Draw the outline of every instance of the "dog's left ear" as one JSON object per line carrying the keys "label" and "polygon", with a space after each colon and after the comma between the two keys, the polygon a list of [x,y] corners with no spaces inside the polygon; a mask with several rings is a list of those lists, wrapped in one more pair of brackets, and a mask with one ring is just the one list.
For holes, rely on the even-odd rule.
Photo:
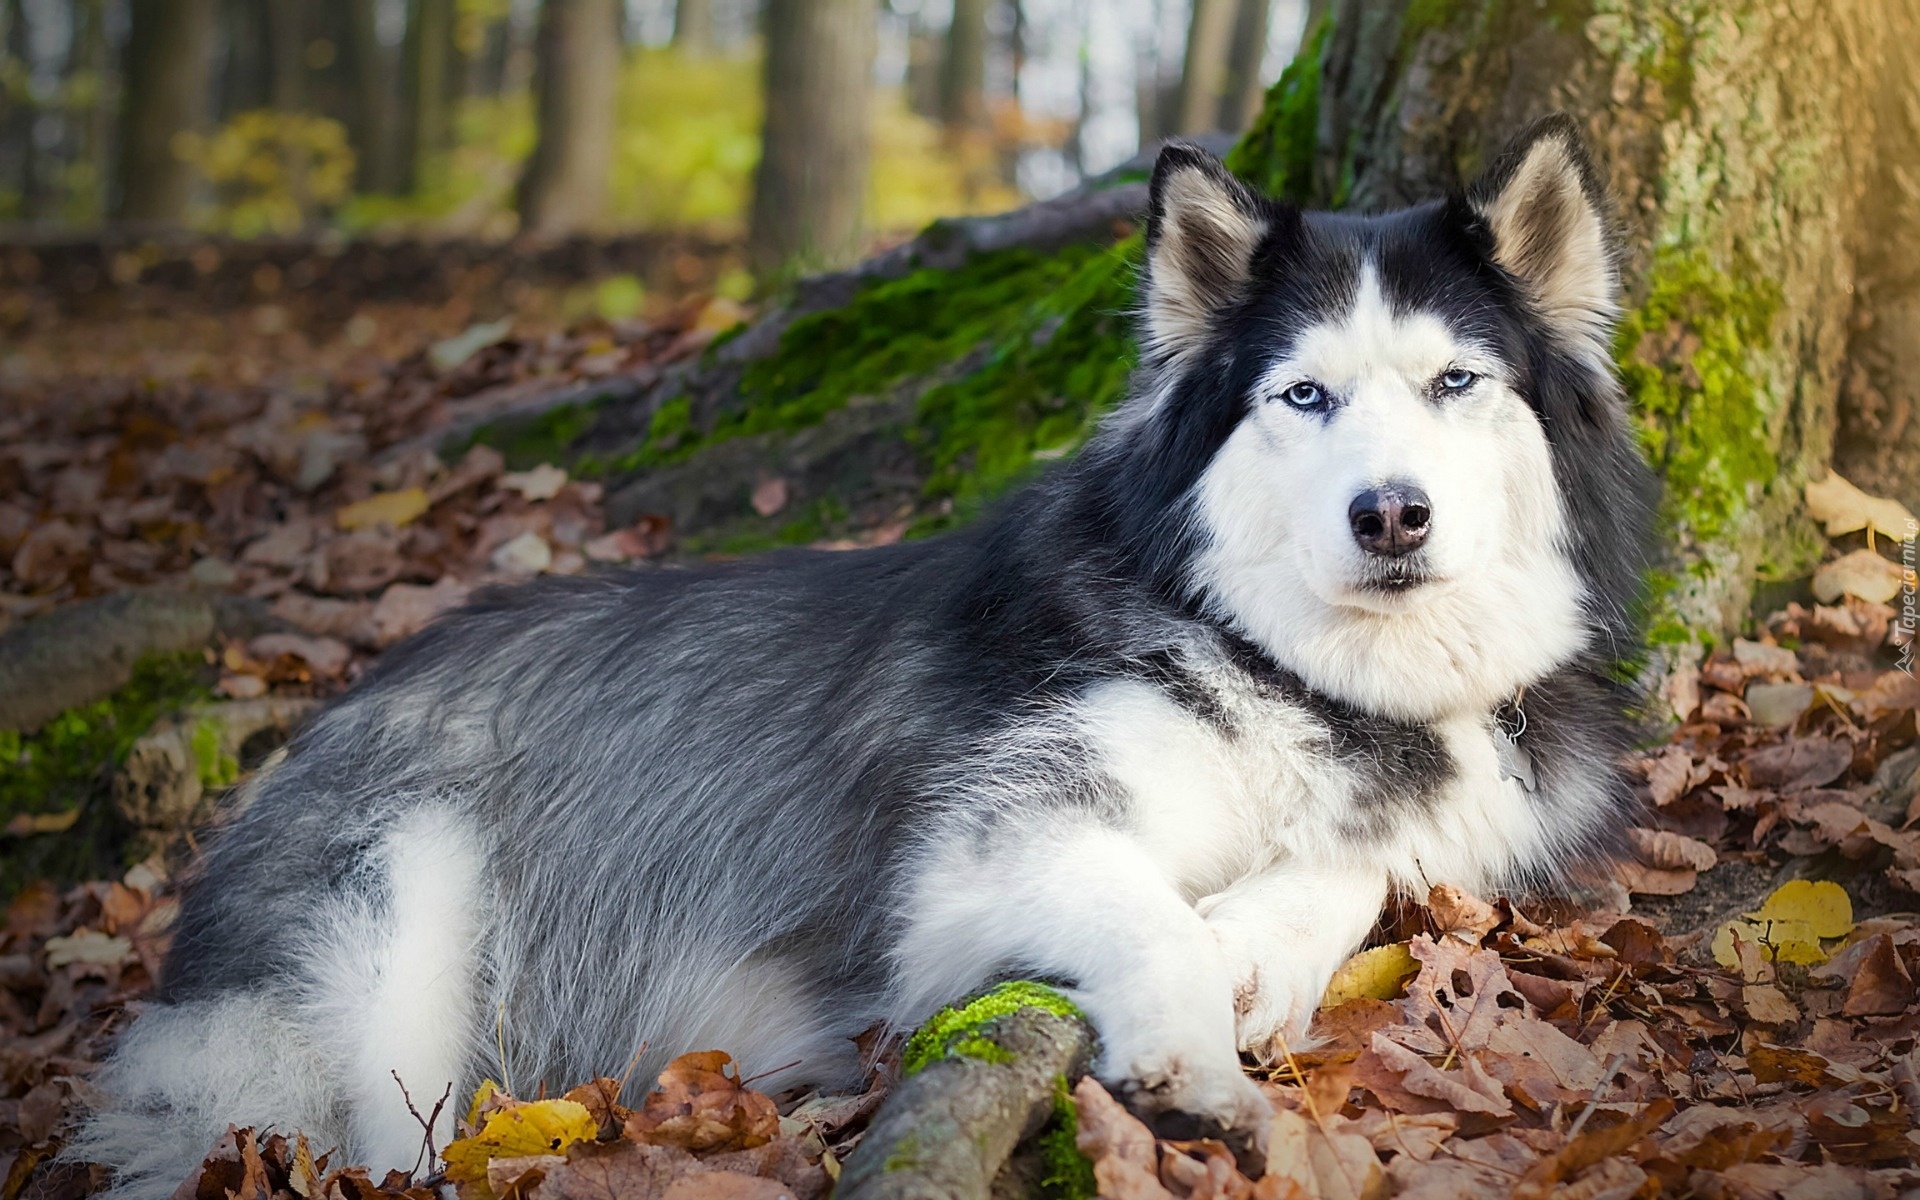
{"label": "dog's left ear", "polygon": [[1174,141],[1161,150],[1152,179],[1146,239],[1147,263],[1144,335],[1149,352],[1173,359],[1205,342],[1214,318],[1244,295],[1254,254],[1269,229],[1268,207],[1213,156],[1195,145]]}
{"label": "dog's left ear", "polygon": [[1574,121],[1563,113],[1540,119],[1514,139],[1466,195],[1469,205],[1490,235],[1492,259],[1522,283],[1539,314],[1568,349],[1607,358],[1613,323],[1618,313],[1619,276],[1612,243],[1605,194]]}

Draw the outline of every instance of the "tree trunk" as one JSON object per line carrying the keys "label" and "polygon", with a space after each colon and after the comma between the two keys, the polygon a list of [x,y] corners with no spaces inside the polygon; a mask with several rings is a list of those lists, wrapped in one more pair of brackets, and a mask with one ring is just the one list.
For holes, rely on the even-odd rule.
{"label": "tree trunk", "polygon": [[1172,132],[1178,134],[1199,134],[1220,128],[1223,99],[1228,91],[1230,41],[1233,36],[1237,6],[1236,0],[1193,0],[1182,75],[1174,111]]}
{"label": "tree trunk", "polygon": [[1264,90],[1261,78],[1261,69],[1267,46],[1273,0],[1239,0],[1227,65],[1227,77],[1221,104],[1219,128],[1234,131],[1245,129],[1259,111]]}
{"label": "tree trunk", "polygon": [[714,36],[712,0],[676,0],[672,43],[673,47],[690,56],[702,56],[712,53],[714,46]]}
{"label": "tree trunk", "polygon": [[378,0],[351,0],[345,5],[348,31],[347,68],[353,100],[351,128],[358,165],[356,178],[361,191],[387,195],[404,189],[403,173],[397,163],[396,116],[403,107],[397,88],[393,84],[392,56],[379,40],[377,26]]}
{"label": "tree trunk", "polygon": [[75,9],[76,28],[73,54],[75,91],[80,98],[77,135],[76,157],[79,167],[76,208],[90,222],[106,216],[106,187],[112,171],[113,131],[119,80],[111,61],[112,46],[107,27],[107,0],[87,0]]}
{"label": "tree trunk", "polygon": [[131,6],[132,18],[125,58],[117,216],[124,222],[177,225],[185,222],[193,195],[194,169],[176,153],[175,139],[203,127],[208,111],[208,77],[215,40],[217,0],[147,0]]}
{"label": "tree trunk", "polygon": [[1873,101],[1885,87],[1913,89],[1911,0],[1839,0],[1803,9],[1773,0],[1621,0],[1600,13],[1545,19],[1535,8],[1486,0],[1449,4],[1340,0],[1318,64],[1321,86],[1313,112],[1270,113],[1279,132],[1312,120],[1312,176],[1283,184],[1308,202],[1373,210],[1409,203],[1457,186],[1527,120],[1558,109],[1579,115],[1608,176],[1625,236],[1627,303],[1618,354],[1650,459],[1663,474],[1672,529],[1666,610],[1655,615],[1655,640],[1687,640],[1690,631],[1738,629],[1746,617],[1755,579],[1804,577],[1823,545],[1800,511],[1804,482],[1823,475],[1831,457],[1859,278],[1881,250],[1869,243],[1870,194],[1891,151],[1881,143],[1885,115]]}
{"label": "tree trunk", "polygon": [[954,0],[952,16],[946,39],[940,80],[939,113],[942,121],[951,129],[979,128],[986,124],[985,79],[988,38],[987,18],[990,0]]}
{"label": "tree trunk", "polygon": [[265,13],[266,40],[269,52],[268,104],[281,112],[302,112],[308,106],[306,53],[310,27],[309,23],[310,11],[303,0],[268,0]]}
{"label": "tree trunk", "polygon": [[36,131],[40,109],[29,89],[32,70],[31,41],[25,0],[8,0],[5,12],[6,22],[4,51],[0,59],[7,69],[7,77],[0,80],[0,168],[7,168],[17,194],[18,216],[30,220],[39,215],[42,204],[42,173]]}
{"label": "tree trunk", "polygon": [[773,273],[795,264],[832,265],[851,260],[859,250],[868,183],[872,73],[876,47],[875,7],[871,0],[769,0],[765,10],[765,119],[750,222],[749,254],[757,270]]}
{"label": "tree trunk", "polygon": [[539,140],[520,183],[519,209],[522,230],[540,235],[568,234],[590,226],[601,217],[605,209],[619,59],[618,10],[615,0],[547,0],[542,16],[536,70]]}
{"label": "tree trunk", "polygon": [[[406,37],[408,109],[405,165],[408,191],[429,186],[452,143],[452,116],[449,102],[449,84],[453,67],[453,44],[455,0],[413,0]],[[567,0],[554,0],[552,7],[565,7]]]}

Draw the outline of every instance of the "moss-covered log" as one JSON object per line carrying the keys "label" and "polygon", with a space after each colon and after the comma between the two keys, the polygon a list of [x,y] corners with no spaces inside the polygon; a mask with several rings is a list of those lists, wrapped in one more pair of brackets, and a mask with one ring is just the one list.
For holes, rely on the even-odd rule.
{"label": "moss-covered log", "polygon": [[[1911,0],[1340,0],[1318,23],[1229,164],[1262,187],[1307,205],[1372,209],[1404,204],[1460,185],[1526,120],[1559,109],[1581,118],[1620,198],[1629,295],[1617,352],[1651,459],[1666,476],[1671,538],[1655,640],[1683,641],[1740,626],[1756,580],[1804,576],[1820,544],[1798,511],[1801,484],[1825,471],[1843,429],[1874,486],[1913,501],[1920,459],[1897,448],[1920,437],[1908,363],[1920,329],[1920,274],[1910,262],[1880,263],[1875,244],[1913,245],[1920,195],[1914,174],[1916,42]],[[1123,390],[1132,357],[1127,316],[1137,243],[1081,221],[1077,239],[964,245],[967,254],[937,254],[941,230],[868,270],[830,277],[684,372],[634,398],[567,412],[519,432],[544,449],[563,441],[579,466],[609,476],[614,517],[667,513],[697,551],[813,539],[892,518],[924,531],[956,519],[1048,459],[1070,452]],[[781,476],[793,499],[770,518],[749,507],[755,482]],[[1875,366],[1849,381],[1849,349]]]}
{"label": "moss-covered log", "polygon": [[893,1090],[846,1165],[835,1194],[845,1200],[985,1200],[990,1196],[1082,1197],[1092,1195],[1091,1169],[1075,1145],[1077,1121],[1070,1088],[1088,1068],[1094,1051],[1094,1034],[1074,1005],[1056,991],[1035,983],[1011,982],[936,1015],[910,1039],[903,1057],[903,1080]]}

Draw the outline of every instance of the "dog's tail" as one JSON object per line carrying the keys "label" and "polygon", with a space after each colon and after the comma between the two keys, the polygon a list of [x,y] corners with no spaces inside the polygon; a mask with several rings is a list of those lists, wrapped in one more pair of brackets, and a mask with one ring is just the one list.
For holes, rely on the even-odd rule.
{"label": "dog's tail", "polygon": [[332,1090],[332,1072],[301,1036],[292,1000],[267,993],[238,991],[217,998],[150,1007],[127,1028],[96,1082],[105,1096],[61,1156],[68,1161],[101,1164],[112,1170],[111,1186],[103,1200],[167,1200],[226,1133],[233,1113],[256,1115],[258,1132],[305,1133],[316,1156],[345,1143],[342,1107]]}

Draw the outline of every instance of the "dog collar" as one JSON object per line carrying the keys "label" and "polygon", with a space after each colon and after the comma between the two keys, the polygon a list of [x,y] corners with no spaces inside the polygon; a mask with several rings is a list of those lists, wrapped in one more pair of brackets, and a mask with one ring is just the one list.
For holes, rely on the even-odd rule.
{"label": "dog collar", "polygon": [[1493,712],[1493,739],[1502,780],[1517,779],[1529,794],[1537,790],[1537,781],[1531,754],[1519,739],[1527,732],[1528,722],[1522,703],[1525,691],[1524,686],[1510,699],[1499,705]]}

